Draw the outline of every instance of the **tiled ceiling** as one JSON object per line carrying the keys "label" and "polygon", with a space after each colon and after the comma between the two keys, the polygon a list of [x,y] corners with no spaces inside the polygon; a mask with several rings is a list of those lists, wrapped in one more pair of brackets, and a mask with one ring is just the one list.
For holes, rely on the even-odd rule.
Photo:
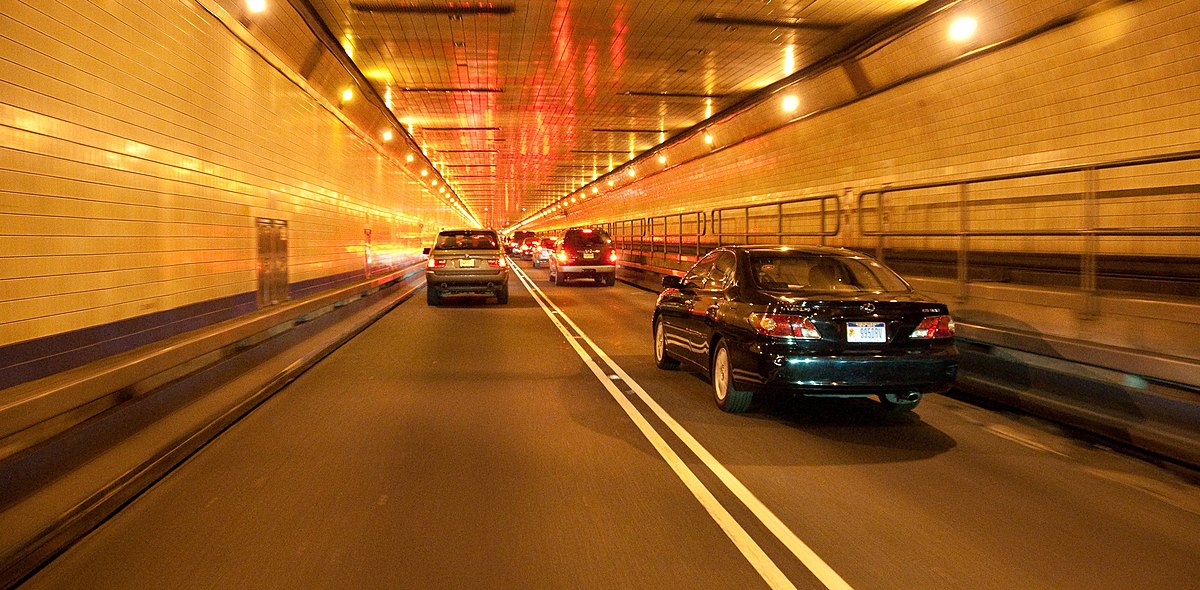
{"label": "tiled ceiling", "polygon": [[518,220],[599,175],[706,119],[757,90],[836,51],[925,0],[573,0],[443,1],[413,0],[309,0],[325,24],[480,221],[498,228]]}

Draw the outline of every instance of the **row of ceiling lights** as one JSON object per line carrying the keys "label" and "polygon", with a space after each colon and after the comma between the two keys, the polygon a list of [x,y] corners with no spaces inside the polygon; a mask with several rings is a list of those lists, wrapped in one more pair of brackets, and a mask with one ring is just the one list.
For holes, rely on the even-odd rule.
{"label": "row of ceiling lights", "polygon": [[[429,181],[430,189],[436,189],[449,206],[465,218],[470,219],[474,218],[465,203],[453,188],[443,181],[434,178]],[[246,10],[252,14],[259,14],[265,12],[267,8],[267,0],[246,0]],[[353,101],[355,97],[354,90],[348,87],[342,90],[339,96],[339,108]],[[384,144],[389,143],[396,138],[396,133],[391,127],[380,132],[380,138]],[[404,154],[405,163],[413,163],[416,158],[412,150]],[[419,170],[419,175],[423,178],[428,177],[430,173],[429,169],[424,167]],[[428,156],[418,147],[414,146],[414,150],[420,153],[429,162]]]}
{"label": "row of ceiling lights", "polygon": [[[505,231],[511,231],[556,212],[565,210],[572,205],[588,199],[589,188],[592,196],[598,196],[601,189],[595,183],[600,177],[593,175],[593,181],[584,185],[579,191],[572,191],[539,210]],[[978,27],[978,22],[976,18],[964,16],[956,19],[951,23],[948,32],[949,40],[956,42],[964,42],[974,37]],[[780,108],[786,114],[794,113],[800,108],[800,98],[794,94],[788,94],[781,97]],[[612,175],[617,170],[610,166],[605,183],[609,189],[614,189],[621,175]],[[716,140],[710,129],[704,129],[702,141],[712,149],[716,149]],[[636,178],[637,172],[631,161],[626,166],[626,173],[630,179]],[[712,116],[712,100],[706,99],[706,120]],[[660,153],[657,158],[659,164],[665,167],[668,161],[667,155]]]}

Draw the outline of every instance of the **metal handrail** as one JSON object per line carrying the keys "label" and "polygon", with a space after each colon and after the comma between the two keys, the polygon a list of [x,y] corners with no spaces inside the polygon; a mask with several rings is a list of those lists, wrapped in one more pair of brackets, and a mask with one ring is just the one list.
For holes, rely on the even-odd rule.
{"label": "metal handrail", "polygon": [[[1200,149],[1162,155],[1130,158],[1087,164],[1060,166],[1037,170],[988,175],[951,180],[884,187],[860,192],[857,201],[857,212],[861,235],[877,238],[877,257],[882,260],[885,255],[887,237],[958,238],[957,277],[960,284],[960,297],[967,297],[969,282],[969,239],[976,237],[1075,237],[1084,239],[1080,253],[1080,290],[1089,296],[1083,315],[1093,315],[1097,280],[1097,261],[1100,237],[1187,237],[1200,236],[1200,227],[1103,227],[1099,225],[1099,171],[1195,160],[1200,159]],[[1020,229],[971,229],[970,190],[972,186],[1011,180],[1019,180],[1067,174],[1080,174],[1079,202],[1082,206],[1081,228],[1030,230]],[[958,227],[952,229],[892,230],[887,228],[885,216],[888,210],[887,196],[900,193],[942,188],[957,188]],[[875,227],[868,226],[868,211],[873,211]],[[874,206],[868,207],[868,200],[875,200]]]}
{"label": "metal handrail", "polygon": [[[702,254],[700,238],[707,234],[708,218],[703,210],[643,218],[628,219],[609,223],[609,233],[620,250],[631,252],[635,246],[650,258],[670,259],[670,244],[677,244],[673,258],[677,262],[684,262],[684,250],[685,238],[689,238],[694,248],[693,255],[697,258]],[[683,229],[686,226],[694,227],[695,231],[686,234]],[[635,226],[641,229],[636,235],[631,231]],[[672,222],[677,229],[674,233],[671,232]]]}
{"label": "metal handrail", "polygon": [[[752,237],[834,237],[840,232],[840,199],[838,195],[822,195],[820,196],[804,197],[769,203],[718,208],[712,211],[713,236],[717,237],[717,245],[725,244],[723,238],[731,236],[741,236],[747,244]],[[784,205],[819,201],[820,205],[820,228],[814,231],[784,231]],[[777,223],[776,232],[751,232],[750,222],[751,212],[763,211],[774,207]],[[735,232],[724,232],[723,227],[727,212],[740,211],[745,231]],[[833,220],[831,227],[827,222],[831,212]]]}

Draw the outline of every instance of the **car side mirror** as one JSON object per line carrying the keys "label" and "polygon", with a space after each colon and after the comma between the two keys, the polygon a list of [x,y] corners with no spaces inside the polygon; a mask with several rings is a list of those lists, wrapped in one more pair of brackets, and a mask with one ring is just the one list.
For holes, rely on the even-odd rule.
{"label": "car side mirror", "polygon": [[428,255],[430,253],[431,249],[432,248],[426,247],[424,248],[423,249],[423,253],[424,255]]}
{"label": "car side mirror", "polygon": [[683,282],[682,278],[672,275],[665,275],[662,279],[662,284],[664,288],[670,288],[679,289],[683,287]]}

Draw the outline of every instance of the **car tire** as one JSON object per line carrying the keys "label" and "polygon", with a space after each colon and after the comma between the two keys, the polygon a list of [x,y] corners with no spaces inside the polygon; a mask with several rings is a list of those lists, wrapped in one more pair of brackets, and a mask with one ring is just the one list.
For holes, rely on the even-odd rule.
{"label": "car tire", "polygon": [[427,305],[432,306],[438,306],[440,303],[440,296],[435,289],[427,286]]}
{"label": "car tire", "polygon": [[615,273],[610,273],[604,275],[602,279],[602,285],[607,286],[614,286],[616,281],[615,278]]}
{"label": "car tire", "polygon": [[497,303],[500,304],[507,304],[509,297],[509,291],[506,285],[503,289],[497,291],[496,295]]}
{"label": "car tire", "polygon": [[538,260],[534,259],[532,263],[532,267],[535,269],[540,268],[540,264],[539,264]]}
{"label": "car tire", "polygon": [[555,285],[559,285],[560,286],[565,285],[566,281],[566,277],[561,273],[556,273],[553,277],[553,281]]}
{"label": "car tire", "polygon": [[878,396],[880,403],[886,410],[894,412],[908,412],[914,410],[920,403],[920,397],[914,401],[908,401],[901,399],[900,394],[892,393],[885,393]]}
{"label": "car tire", "polygon": [[656,366],[661,369],[668,370],[672,370],[678,368],[680,364],[679,360],[674,358],[666,351],[665,338],[665,330],[661,319],[656,318],[654,322],[654,351]]}
{"label": "car tire", "polygon": [[736,389],[733,379],[733,371],[728,348],[723,341],[719,341],[713,357],[710,375],[713,387],[714,399],[718,407],[725,412],[734,413],[744,412],[750,407],[753,397],[753,392]]}

